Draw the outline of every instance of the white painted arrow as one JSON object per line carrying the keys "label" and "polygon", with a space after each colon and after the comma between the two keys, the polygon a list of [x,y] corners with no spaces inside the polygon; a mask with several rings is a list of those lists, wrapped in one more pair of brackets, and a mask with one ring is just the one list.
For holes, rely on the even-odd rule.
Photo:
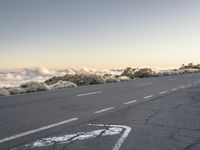
{"label": "white painted arrow", "polygon": [[[120,138],[115,144],[112,150],[119,150],[121,146],[125,140],[128,136],[131,130],[131,128],[127,126],[119,125],[109,125],[107,126],[114,127],[115,127],[123,129],[124,127],[125,130],[123,134]],[[104,126],[106,125],[100,124],[90,124],[89,125],[100,126]]]}
{"label": "white painted arrow", "polygon": [[101,136],[109,136],[116,135],[120,134],[125,128],[125,130],[123,134],[118,141],[114,145],[112,150],[119,150],[122,144],[129,134],[131,130],[131,128],[126,126],[118,125],[112,125],[94,124],[89,124],[87,125],[94,126],[105,127],[105,129],[100,129],[87,132],[80,132],[73,134],[69,134],[61,136],[57,136],[45,138],[36,141],[30,144],[26,144],[25,147],[30,148],[36,148],[48,146],[54,145],[55,143],[58,144],[63,144],[72,142],[78,140],[85,140],[95,138]]}

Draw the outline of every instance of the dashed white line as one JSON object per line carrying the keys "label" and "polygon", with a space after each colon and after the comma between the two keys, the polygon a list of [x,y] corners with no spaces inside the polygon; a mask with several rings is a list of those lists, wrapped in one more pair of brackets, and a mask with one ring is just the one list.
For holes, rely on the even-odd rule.
{"label": "dashed white line", "polygon": [[191,86],[191,84],[187,84],[187,86]]}
{"label": "dashed white line", "polygon": [[177,79],[176,78],[173,78],[169,79],[169,81],[173,81]]}
{"label": "dashed white line", "polygon": [[163,94],[167,93],[167,91],[163,91],[158,94]]}
{"label": "dashed white line", "polygon": [[131,101],[125,102],[124,104],[126,105],[131,104],[137,102],[137,100],[133,100]]}
{"label": "dashed white line", "polygon": [[185,88],[187,86],[180,86],[180,88]]}
{"label": "dashed white line", "polygon": [[92,92],[76,95],[79,97],[84,96],[97,94],[102,93],[102,91],[95,91],[97,92]]}
{"label": "dashed white line", "polygon": [[150,96],[145,96],[144,99],[147,99],[153,97],[155,95],[148,95]]}
{"label": "dashed white line", "polygon": [[110,107],[108,108],[102,109],[98,111],[93,112],[96,114],[97,114],[108,111],[114,109],[114,107]]}
{"label": "dashed white line", "polygon": [[170,90],[174,91],[178,89],[177,88],[173,88]]}
{"label": "dashed white line", "polygon": [[45,130],[55,127],[68,123],[79,119],[77,118],[71,118],[73,119],[69,119],[61,122],[56,123],[46,126],[36,129],[28,131],[23,133],[17,134],[13,136],[7,137],[3,139],[0,140],[0,143],[2,143],[15,139],[26,136],[32,134]]}

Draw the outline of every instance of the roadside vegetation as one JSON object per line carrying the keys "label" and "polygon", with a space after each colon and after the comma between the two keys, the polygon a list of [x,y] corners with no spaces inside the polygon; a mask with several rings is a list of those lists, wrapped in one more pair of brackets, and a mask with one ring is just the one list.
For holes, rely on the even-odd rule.
{"label": "roadside vegetation", "polygon": [[182,64],[182,66],[178,69],[181,70],[182,70],[186,72],[186,73],[189,72],[199,72],[200,70],[200,64],[195,65],[192,63],[190,63],[187,65]]}
{"label": "roadside vegetation", "polygon": [[74,83],[69,81],[58,81],[57,83],[49,85],[50,89],[56,89],[69,88],[73,88],[78,86]]}
{"label": "roadside vegetation", "polygon": [[179,74],[187,73],[200,72],[200,64],[195,65],[191,63],[187,64],[189,65],[182,65],[179,69],[175,69],[168,71],[157,71],[159,72],[154,71],[150,68],[140,68],[142,69],[128,67],[122,71],[121,75],[103,74],[105,75],[89,74],[78,74],[70,75],[72,74],[67,74],[63,76],[56,76],[49,79],[44,82],[41,82],[31,81],[23,84],[18,87],[8,87],[0,88],[0,96],[6,96],[20,94],[36,92],[53,90],[65,88],[72,88],[80,86],[90,85],[97,84],[101,84],[117,82],[127,81],[131,79],[144,78],[152,77],[165,76]]}
{"label": "roadside vegetation", "polygon": [[153,69],[147,68],[138,69],[129,67],[127,68],[123,71],[122,76],[126,76],[132,79],[138,78],[153,77],[160,76],[160,74],[153,71],[151,70]]}
{"label": "roadside vegetation", "polygon": [[0,96],[9,96],[10,94],[10,93],[7,88],[0,88]]}
{"label": "roadside vegetation", "polygon": [[0,96],[6,96],[19,94],[30,93],[43,91],[47,91],[50,90],[50,87],[44,83],[42,82],[30,81],[32,82],[23,83],[25,84],[20,85],[20,87],[14,87],[4,88],[0,88]]}

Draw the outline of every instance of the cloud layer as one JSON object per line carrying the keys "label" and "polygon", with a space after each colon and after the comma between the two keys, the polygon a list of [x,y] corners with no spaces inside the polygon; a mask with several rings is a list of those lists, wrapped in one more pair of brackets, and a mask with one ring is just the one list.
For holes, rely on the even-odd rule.
{"label": "cloud layer", "polygon": [[78,74],[82,73],[93,74],[101,75],[106,74],[118,75],[121,74],[121,71],[107,70],[100,70],[84,67],[73,69],[75,68],[69,68],[61,70],[50,70],[46,68],[42,67],[40,68],[28,68],[12,71],[0,71],[0,87],[11,87],[18,86],[23,83],[30,81],[37,81],[42,82],[54,76],[62,76],[66,74]]}

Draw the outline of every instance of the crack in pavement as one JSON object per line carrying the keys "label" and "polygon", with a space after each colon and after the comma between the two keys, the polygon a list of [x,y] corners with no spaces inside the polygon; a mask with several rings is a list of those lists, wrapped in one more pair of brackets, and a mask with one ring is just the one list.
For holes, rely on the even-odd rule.
{"label": "crack in pavement", "polygon": [[198,140],[186,146],[183,150],[190,150],[197,145],[199,145],[200,144],[200,140]]}
{"label": "crack in pavement", "polygon": [[151,119],[155,117],[160,113],[162,112],[160,111],[161,110],[157,111],[149,116],[145,119],[144,124],[148,123]]}

